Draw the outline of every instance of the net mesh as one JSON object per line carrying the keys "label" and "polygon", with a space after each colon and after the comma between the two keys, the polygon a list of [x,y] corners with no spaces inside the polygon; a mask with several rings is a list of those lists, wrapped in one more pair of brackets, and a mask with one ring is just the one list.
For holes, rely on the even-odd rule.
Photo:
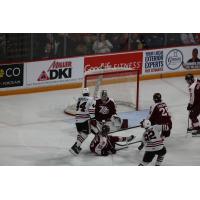
{"label": "net mesh", "polygon": [[[83,87],[88,87],[91,95],[97,98],[101,95],[100,94],[101,90],[107,90],[108,94],[108,96],[114,100],[117,106],[117,111],[120,112],[125,112],[130,111],[137,110],[137,100],[138,96],[137,89],[137,85],[140,83],[136,81],[139,79],[137,70],[133,70],[127,69],[129,70],[119,69],[121,70],[105,71],[106,70],[102,71],[103,70],[97,71],[91,71],[86,73],[84,80]],[[73,105],[69,105],[66,110],[65,108],[65,113],[74,115],[75,113],[75,104],[71,104]]]}

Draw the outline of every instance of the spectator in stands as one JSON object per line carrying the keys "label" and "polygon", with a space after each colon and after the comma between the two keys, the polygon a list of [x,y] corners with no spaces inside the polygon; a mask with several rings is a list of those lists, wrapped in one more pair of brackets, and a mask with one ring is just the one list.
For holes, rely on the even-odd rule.
{"label": "spectator in stands", "polygon": [[139,49],[147,49],[148,47],[148,46],[145,40],[145,34],[139,34],[139,38],[140,42],[138,48]]}
{"label": "spectator in stands", "polygon": [[88,52],[86,44],[84,42],[80,42],[75,49],[75,56],[86,55],[87,55],[87,51]]}
{"label": "spectator in stands", "polygon": [[192,58],[187,61],[187,62],[191,63],[192,62],[200,62],[200,59],[198,57],[198,49],[196,48],[194,48],[192,52]]}
{"label": "spectator in stands", "polygon": [[44,57],[42,58],[53,58],[54,56],[54,51],[53,44],[49,42],[48,42],[45,47],[44,53]]}
{"label": "spectator in stands", "polygon": [[56,58],[62,57],[66,56],[64,54],[64,48],[65,36],[68,36],[64,33],[55,33],[57,34],[53,34],[54,40],[54,54]]}
{"label": "spectator in stands", "polygon": [[120,50],[120,46],[119,41],[121,34],[122,33],[114,33],[110,34],[110,42],[112,43],[113,47],[112,52],[119,52]]}
{"label": "spectator in stands", "polygon": [[113,47],[113,46],[109,40],[107,38],[106,40],[106,35],[104,34],[100,34],[96,41],[94,42],[93,47],[93,51],[96,53],[94,54],[107,53],[111,52],[111,50]]}
{"label": "spectator in stands", "polygon": [[200,33],[194,33],[194,38],[197,44],[200,44]]}
{"label": "spectator in stands", "polygon": [[181,33],[180,36],[181,40],[183,45],[189,45],[196,44],[195,40],[192,33]]}
{"label": "spectator in stands", "polygon": [[1,33],[0,36],[0,59],[3,60],[5,59],[6,49],[6,39],[5,34]]}
{"label": "spectator in stands", "polygon": [[183,44],[182,43],[180,36],[180,33],[167,33],[165,37],[166,41],[166,43],[165,41],[166,46],[177,46],[175,45],[179,46]]}
{"label": "spectator in stands", "polygon": [[128,33],[124,33],[120,36],[119,41],[119,47],[120,51],[128,51],[130,49],[129,44],[129,34]]}
{"label": "spectator in stands", "polygon": [[87,50],[87,54],[92,54],[93,53],[93,49],[91,48],[93,48],[93,44],[96,40],[97,36],[95,35],[97,34],[87,33],[83,35],[83,41],[85,45]]}
{"label": "spectator in stands", "polygon": [[132,33],[131,36],[131,50],[134,50],[143,49],[143,45],[140,39],[140,37],[138,33]]}

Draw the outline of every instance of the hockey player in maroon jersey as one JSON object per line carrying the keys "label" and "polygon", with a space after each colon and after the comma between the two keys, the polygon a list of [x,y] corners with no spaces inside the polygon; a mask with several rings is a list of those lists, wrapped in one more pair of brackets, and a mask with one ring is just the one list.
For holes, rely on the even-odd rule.
{"label": "hockey player in maroon jersey", "polygon": [[101,93],[100,99],[98,99],[96,100],[95,111],[95,117],[97,121],[102,122],[102,120],[109,121],[113,115],[116,115],[116,106],[114,102],[111,98],[109,98],[106,90],[102,90]]}
{"label": "hockey player in maroon jersey", "polygon": [[189,112],[189,119],[190,119],[192,123],[192,127],[190,129],[188,126],[188,131],[191,131],[193,135],[200,134],[200,125],[199,121],[197,117],[199,116],[200,112],[200,80],[197,79],[195,80],[193,75],[191,74],[187,74],[185,77],[186,82],[188,83],[190,98],[187,108],[187,109]]}
{"label": "hockey player in maroon jersey", "polygon": [[145,151],[142,162],[138,165],[141,166],[145,166],[149,164],[154,158],[157,155],[156,163],[155,164],[156,166],[160,166],[162,163],[165,155],[167,151],[164,145],[164,138],[166,137],[163,137],[163,129],[165,129],[165,125],[155,125],[151,126],[151,122],[148,120],[143,120],[141,123],[141,127],[144,128],[145,128],[145,132],[143,134],[141,142],[142,140],[142,142],[140,146],[137,148],[140,150],[144,147],[145,147]]}
{"label": "hockey player in maroon jersey", "polygon": [[116,152],[115,146],[116,142],[129,142],[133,140],[134,138],[134,136],[132,135],[128,137],[126,137],[112,136],[107,134],[110,132],[110,129],[108,125],[104,125],[103,124],[102,129],[98,134],[96,134],[90,145],[90,148],[91,152],[95,153],[98,155],[102,156],[106,156],[110,154],[115,154]]}
{"label": "hockey player in maroon jersey", "polygon": [[164,125],[163,128],[163,136],[168,137],[169,137],[171,132],[172,126],[171,116],[170,115],[168,111],[168,108],[165,102],[162,101],[162,98],[160,93],[156,93],[153,95],[153,99],[155,103],[155,104],[150,107],[150,109],[149,114],[147,118],[151,123],[153,125]]}
{"label": "hockey player in maroon jersey", "polygon": [[97,123],[98,130],[101,130],[102,124],[103,119],[113,132],[121,129],[125,129],[128,128],[128,119],[121,119],[116,113],[116,105],[113,99],[109,98],[107,92],[107,90],[102,90],[100,96],[100,98],[96,100],[95,109],[95,119]]}

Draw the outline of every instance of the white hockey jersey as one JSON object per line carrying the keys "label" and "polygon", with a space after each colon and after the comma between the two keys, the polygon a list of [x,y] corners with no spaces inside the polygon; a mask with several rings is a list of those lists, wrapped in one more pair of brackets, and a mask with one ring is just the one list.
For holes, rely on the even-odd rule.
{"label": "white hockey jersey", "polygon": [[81,123],[86,121],[93,117],[94,117],[95,107],[95,101],[93,97],[83,96],[84,97],[79,97],[77,102],[76,109],[76,113],[75,117],[76,123]]}
{"label": "white hockey jersey", "polygon": [[190,104],[195,106],[198,105],[199,105],[200,95],[200,80],[196,79],[195,79],[194,83],[192,83],[189,87],[190,100],[189,101]]}
{"label": "white hockey jersey", "polygon": [[147,128],[143,134],[142,141],[143,142],[145,147],[145,151],[157,151],[162,149],[164,145],[164,136],[163,138],[161,134],[162,132],[164,127],[162,126],[164,125],[152,125],[154,126],[150,126],[148,129]]}

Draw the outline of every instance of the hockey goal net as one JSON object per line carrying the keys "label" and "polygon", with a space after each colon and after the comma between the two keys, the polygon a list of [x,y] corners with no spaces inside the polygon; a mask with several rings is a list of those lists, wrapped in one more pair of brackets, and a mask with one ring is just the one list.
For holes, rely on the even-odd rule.
{"label": "hockey goal net", "polygon": [[[107,90],[108,94],[109,97],[113,99],[116,103],[117,107],[117,112],[125,112],[137,110],[139,109],[139,70],[133,70],[129,68],[130,69],[119,69],[105,70],[107,69],[99,70],[94,70],[86,72],[83,81],[83,87],[88,87],[91,95],[95,98],[99,98],[101,90]],[[65,109],[65,113],[67,114],[74,115],[75,113],[75,106],[74,104],[69,106]]]}

